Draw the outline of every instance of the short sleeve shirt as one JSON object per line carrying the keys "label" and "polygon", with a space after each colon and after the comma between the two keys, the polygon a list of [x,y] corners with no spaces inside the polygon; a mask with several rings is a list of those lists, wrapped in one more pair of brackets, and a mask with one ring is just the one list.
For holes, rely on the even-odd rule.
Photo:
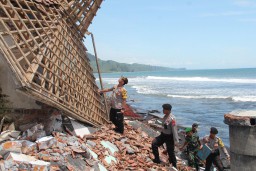
{"label": "short sleeve shirt", "polygon": [[126,100],[127,98],[127,92],[125,88],[123,87],[114,86],[113,89],[113,90],[111,98],[111,107],[116,109],[120,109],[122,108],[122,104],[123,100]]}
{"label": "short sleeve shirt", "polygon": [[224,147],[224,145],[223,141],[218,137],[216,135],[214,139],[211,139],[209,135],[207,137],[206,135],[203,139],[204,143],[206,143],[211,149],[215,149],[219,147]]}
{"label": "short sleeve shirt", "polygon": [[162,126],[163,126],[162,133],[170,135],[171,134],[173,134],[173,127],[176,126],[176,122],[175,117],[171,112],[169,115],[166,115],[164,116]]}

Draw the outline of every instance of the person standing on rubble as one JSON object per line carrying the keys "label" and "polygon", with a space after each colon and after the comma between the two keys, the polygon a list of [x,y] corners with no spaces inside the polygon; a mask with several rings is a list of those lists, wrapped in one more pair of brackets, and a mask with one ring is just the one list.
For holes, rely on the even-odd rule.
{"label": "person standing on rubble", "polygon": [[199,159],[197,158],[197,154],[198,150],[202,148],[201,143],[200,143],[198,135],[195,132],[194,133],[192,128],[187,128],[185,129],[186,135],[185,141],[183,145],[180,149],[180,151],[183,151],[184,147],[187,146],[188,162],[189,166],[196,168],[197,171],[199,170]]}
{"label": "person standing on rubble", "polygon": [[124,130],[124,118],[123,114],[125,110],[126,104],[127,94],[127,90],[123,87],[128,83],[128,79],[125,77],[120,77],[118,81],[118,84],[109,89],[99,90],[99,93],[103,93],[112,91],[111,100],[110,119],[115,126],[115,128],[114,130],[119,133],[123,134]]}
{"label": "person standing on rubble", "polygon": [[230,158],[230,157],[227,151],[221,138],[217,137],[218,132],[217,128],[213,127],[211,127],[210,131],[210,135],[205,136],[203,139],[203,144],[206,144],[212,151],[208,157],[206,159],[206,164],[205,171],[210,171],[213,162],[218,169],[218,171],[223,171],[224,169],[223,165],[220,159],[220,150],[224,153],[228,161]]}
{"label": "person standing on rubble", "polygon": [[167,148],[167,152],[169,157],[169,161],[176,169],[177,165],[177,162],[174,150],[175,144],[176,141],[178,144],[179,140],[177,130],[177,126],[176,122],[175,117],[171,112],[172,106],[169,104],[163,104],[162,106],[164,115],[162,123],[162,130],[160,135],[153,140],[152,145],[152,150],[154,157],[153,162],[156,163],[161,163],[161,161],[159,157],[159,154],[158,147],[162,146],[165,142]]}

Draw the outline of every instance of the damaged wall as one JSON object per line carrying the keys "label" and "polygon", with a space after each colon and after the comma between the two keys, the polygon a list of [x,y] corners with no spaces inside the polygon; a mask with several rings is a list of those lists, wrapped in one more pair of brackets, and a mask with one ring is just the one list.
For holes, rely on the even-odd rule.
{"label": "damaged wall", "polygon": [[[10,80],[4,84],[2,88],[6,91],[10,90],[7,87],[17,88],[29,97],[55,107],[63,111],[70,116],[93,125],[98,126],[107,122],[107,113],[99,95],[97,91],[98,90],[90,63],[86,53],[87,50],[83,43],[83,38],[91,22],[103,0],[90,0],[72,1],[68,0],[58,1],[49,1],[45,0],[41,1],[27,0],[0,0],[0,50],[2,53],[1,57],[4,65],[8,65],[12,72],[8,70],[8,74],[3,76]],[[32,100],[28,100],[28,103],[22,104],[16,103],[17,107],[35,107]],[[17,84],[12,84],[15,82],[10,82],[12,76]],[[27,100],[11,99],[17,101],[27,101],[28,98],[24,98]],[[6,93],[12,95],[13,91]],[[22,97],[21,94],[16,97]]]}
{"label": "damaged wall", "polygon": [[4,54],[0,53],[0,86],[2,89],[2,93],[8,95],[8,100],[11,102],[7,105],[11,108],[17,108],[34,109],[38,109],[42,108],[40,106],[36,104],[34,99],[21,93],[22,92],[17,91],[18,87],[18,85],[17,81],[15,81],[11,71],[3,60],[3,55]]}

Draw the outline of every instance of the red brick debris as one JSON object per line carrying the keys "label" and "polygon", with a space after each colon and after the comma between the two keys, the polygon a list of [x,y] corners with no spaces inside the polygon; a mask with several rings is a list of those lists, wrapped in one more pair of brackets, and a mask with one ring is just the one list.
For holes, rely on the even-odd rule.
{"label": "red brick debris", "polygon": [[[135,129],[125,121],[125,130],[124,134],[119,134],[113,131],[114,126],[110,124],[102,127],[97,131],[92,134],[86,135],[83,138],[68,134],[54,131],[51,136],[47,136],[39,138],[35,142],[31,141],[11,138],[0,143],[0,170],[5,170],[9,171],[18,170],[28,170],[57,171],[61,170],[78,171],[88,170],[92,169],[96,171],[101,170],[108,170],[112,171],[123,170],[131,170],[142,171],[150,170],[165,171],[173,170],[168,162],[168,157],[163,153],[164,149],[160,147],[160,154],[164,164],[156,164],[151,161],[153,157],[151,147],[152,138],[140,129],[142,128]],[[187,171],[192,169],[184,165],[182,161],[178,159],[178,170]]]}
{"label": "red brick debris", "polygon": [[128,104],[126,104],[125,108],[124,106],[125,109],[124,116],[136,118],[141,118],[141,116],[139,114],[135,113],[132,107]]}

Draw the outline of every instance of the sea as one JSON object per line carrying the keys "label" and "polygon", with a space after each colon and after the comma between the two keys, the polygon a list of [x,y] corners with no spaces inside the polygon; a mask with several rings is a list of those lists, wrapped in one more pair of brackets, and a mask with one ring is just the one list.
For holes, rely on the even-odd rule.
{"label": "sea", "polygon": [[[172,105],[172,112],[176,117],[178,124],[185,127],[189,127],[194,123],[199,123],[199,136],[202,137],[208,135],[211,127],[216,127],[219,131],[218,136],[222,139],[226,146],[230,146],[229,139],[229,128],[224,122],[224,115],[233,111],[244,110],[256,110],[256,68],[251,68],[247,69],[222,69],[200,70],[183,70],[136,72],[112,73],[101,73],[104,88],[109,88],[118,83],[118,79],[122,76],[128,77],[129,83],[125,87],[128,92],[128,96],[127,103],[131,105],[133,108],[142,113],[146,113],[149,111],[156,110],[160,112],[156,114],[163,118],[162,109],[162,104],[169,103]],[[95,74],[97,84],[99,84],[99,79],[98,74]]]}

